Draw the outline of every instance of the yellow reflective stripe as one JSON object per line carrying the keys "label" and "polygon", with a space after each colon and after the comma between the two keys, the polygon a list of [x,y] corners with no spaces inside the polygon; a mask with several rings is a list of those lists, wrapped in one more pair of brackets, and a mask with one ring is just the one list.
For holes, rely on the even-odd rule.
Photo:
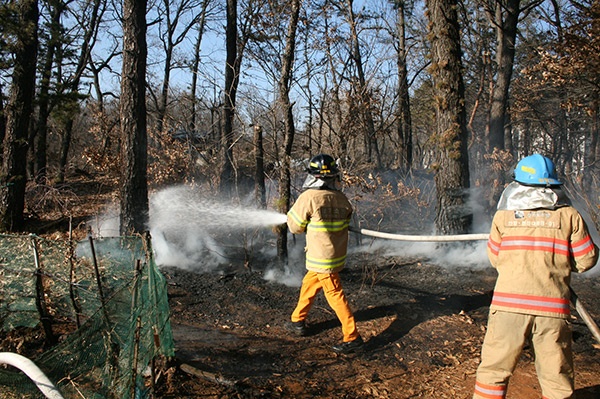
{"label": "yellow reflective stripe", "polygon": [[344,265],[345,261],[347,257],[345,254],[344,256],[336,258],[330,259],[320,259],[306,256],[306,261],[307,265],[309,265],[323,269],[333,269]]}
{"label": "yellow reflective stripe", "polygon": [[309,221],[301,219],[297,213],[296,213],[293,209],[288,212],[288,216],[290,216],[299,226],[303,227],[303,228],[307,226],[308,222]]}
{"label": "yellow reflective stripe", "polygon": [[308,230],[315,231],[338,232],[348,228],[350,221],[348,218],[347,220],[331,222],[317,222],[311,221],[307,228]]}

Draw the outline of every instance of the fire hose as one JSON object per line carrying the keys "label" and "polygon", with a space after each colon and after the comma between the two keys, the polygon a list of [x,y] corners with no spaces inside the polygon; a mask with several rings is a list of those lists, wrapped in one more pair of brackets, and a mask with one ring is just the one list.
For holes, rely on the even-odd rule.
{"label": "fire hose", "polygon": [[[439,236],[433,235],[410,235],[394,234],[358,228],[351,226],[348,229],[353,232],[368,236],[387,239],[403,241],[424,242],[452,242],[463,241],[486,240],[489,238],[489,234],[464,234]],[[600,329],[579,299],[579,298],[572,288],[570,288],[571,294],[571,302],[582,319],[598,343],[600,344]]]}
{"label": "fire hose", "polygon": [[425,236],[423,235],[404,235],[387,233],[364,229],[358,229],[351,226],[349,230],[363,235],[381,238],[403,241],[433,242],[443,242],[464,241],[483,240],[487,240],[489,236],[488,234],[471,234],[449,235],[440,236],[432,235]]}
{"label": "fire hose", "polygon": [[33,381],[41,392],[49,399],[64,399],[58,390],[46,376],[37,366],[33,361],[19,354],[8,352],[0,352],[0,364],[8,364],[21,370]]}

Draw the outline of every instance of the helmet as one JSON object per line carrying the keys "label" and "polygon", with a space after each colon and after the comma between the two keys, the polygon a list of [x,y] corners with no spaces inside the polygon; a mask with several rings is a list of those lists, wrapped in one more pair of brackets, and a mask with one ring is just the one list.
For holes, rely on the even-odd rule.
{"label": "helmet", "polygon": [[315,156],[310,160],[309,164],[308,173],[314,176],[327,177],[334,177],[339,175],[339,170],[336,161],[330,155],[324,154],[320,154]]}
{"label": "helmet", "polygon": [[514,180],[525,185],[542,186],[561,185],[562,183],[557,179],[554,163],[548,158],[539,154],[533,154],[535,155],[528,156],[519,161],[514,172]]}

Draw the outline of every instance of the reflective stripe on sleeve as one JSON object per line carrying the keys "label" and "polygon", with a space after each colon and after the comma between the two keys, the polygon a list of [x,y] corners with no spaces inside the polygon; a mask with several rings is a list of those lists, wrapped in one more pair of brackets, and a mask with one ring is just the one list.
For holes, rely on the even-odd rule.
{"label": "reflective stripe on sleeve", "polygon": [[500,248],[500,244],[490,238],[488,241],[488,247],[490,250],[494,255],[498,255]]}
{"label": "reflective stripe on sleeve", "polygon": [[290,216],[296,224],[303,228],[307,227],[308,221],[309,220],[305,220],[300,217],[299,216],[292,208],[288,213],[288,216]]}
{"label": "reflective stripe on sleeve", "polygon": [[574,257],[579,257],[584,255],[594,250],[594,245],[592,241],[590,236],[588,236],[583,239],[577,242],[573,243],[571,247],[571,251]]}
{"label": "reflective stripe on sleeve", "polygon": [[499,292],[494,292],[492,301],[492,305],[503,307],[523,309],[526,310],[548,312],[563,314],[570,314],[570,307],[568,299],[537,296]]}

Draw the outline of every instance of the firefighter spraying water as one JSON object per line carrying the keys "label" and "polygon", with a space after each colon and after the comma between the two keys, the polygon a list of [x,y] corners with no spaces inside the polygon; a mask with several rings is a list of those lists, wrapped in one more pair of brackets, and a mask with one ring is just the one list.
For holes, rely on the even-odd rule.
{"label": "firefighter spraying water", "polygon": [[346,353],[355,351],[363,346],[363,340],[357,330],[355,320],[343,290],[339,273],[345,267],[348,244],[348,228],[353,210],[346,196],[340,191],[341,185],[340,172],[336,162],[330,155],[320,154],[310,160],[308,175],[303,186],[305,190],[298,198],[288,213],[287,224],[292,233],[306,233],[306,273],[302,283],[298,303],[291,316],[290,329],[299,335],[306,335],[308,330],[307,321],[308,314],[318,293],[322,291],[341,323],[344,342],[331,348],[338,353]]}

